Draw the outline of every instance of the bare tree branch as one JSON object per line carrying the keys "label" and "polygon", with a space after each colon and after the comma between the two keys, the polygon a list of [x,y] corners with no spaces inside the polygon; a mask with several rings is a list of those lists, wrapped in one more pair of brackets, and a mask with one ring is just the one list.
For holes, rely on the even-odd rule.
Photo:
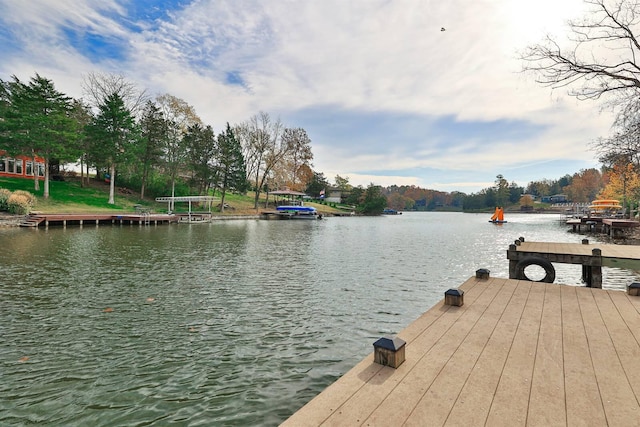
{"label": "bare tree branch", "polygon": [[84,94],[88,99],[93,108],[103,104],[109,96],[116,94],[123,100],[127,109],[135,116],[149,98],[145,89],[140,89],[134,84],[121,75],[91,72],[83,77],[82,87]]}
{"label": "bare tree branch", "polygon": [[636,0],[617,0],[613,2],[605,0],[584,0],[594,8],[591,13],[581,21],[570,21],[568,25],[571,33],[569,39],[572,45],[568,47],[562,47],[558,41],[549,36],[540,44],[529,46],[520,57],[526,62],[522,71],[535,73],[537,83],[554,88],[570,87],[569,93],[579,99],[598,99],[605,95],[618,95],[627,100],[631,94],[640,95],[640,65],[635,61],[640,49],[640,42],[635,32],[640,22],[640,3]]}

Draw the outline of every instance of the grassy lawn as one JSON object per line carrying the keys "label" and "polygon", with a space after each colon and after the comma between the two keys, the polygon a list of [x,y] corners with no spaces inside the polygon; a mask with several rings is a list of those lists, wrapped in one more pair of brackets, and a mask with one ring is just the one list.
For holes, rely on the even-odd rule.
{"label": "grassy lawn", "polygon": [[[151,208],[152,212],[163,213],[167,211],[167,203],[158,203],[151,199],[139,200],[139,194],[116,186],[115,205],[108,205],[109,185],[99,181],[92,180],[88,186],[81,187],[80,182],[75,180],[65,181],[51,181],[49,188],[50,196],[47,200],[43,198],[44,182],[40,181],[40,190],[34,191],[34,181],[30,179],[8,178],[0,177],[0,187],[11,191],[20,190],[28,191],[37,196],[38,202],[33,210],[46,213],[91,213],[114,212],[134,212],[136,203]],[[224,203],[229,205],[234,209],[225,209],[224,215],[253,215],[264,209],[264,195],[262,195],[258,210],[254,209],[254,193],[250,192],[246,195],[226,194]],[[338,210],[324,205],[308,203],[324,213]],[[188,211],[188,205],[184,203],[176,203],[176,212]]]}
{"label": "grassy lawn", "polygon": [[116,194],[115,205],[108,204],[109,188],[107,184],[93,182],[89,187],[81,187],[79,182],[73,181],[51,181],[49,187],[50,196],[47,200],[43,198],[44,184],[41,180],[39,191],[34,190],[34,181],[29,179],[8,178],[0,177],[0,188],[5,188],[12,191],[19,190],[28,191],[38,197],[38,202],[33,210],[51,213],[92,212],[134,211],[134,205],[138,203],[136,196]]}

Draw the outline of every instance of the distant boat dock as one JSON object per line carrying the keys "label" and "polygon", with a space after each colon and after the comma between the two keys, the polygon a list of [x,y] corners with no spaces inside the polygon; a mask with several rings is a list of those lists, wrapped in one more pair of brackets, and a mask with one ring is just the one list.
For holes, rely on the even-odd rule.
{"label": "distant boat dock", "polygon": [[614,218],[592,217],[586,217],[567,219],[566,224],[571,226],[573,232],[581,232],[582,230],[596,232],[602,232],[612,237],[619,237],[626,231],[640,226],[640,222],[634,220]]}
{"label": "distant boat dock", "polygon": [[462,305],[452,305],[447,296],[396,336],[407,344],[402,347],[404,362],[395,368],[374,362],[374,352],[285,421],[282,426],[350,426],[367,425],[402,426],[447,425],[474,426],[499,426],[638,425],[640,418],[640,371],[637,367],[640,350],[640,298],[635,287],[626,292],[489,277],[477,274],[458,288]]}
{"label": "distant boat dock", "polygon": [[121,225],[125,224],[132,225],[154,225],[174,223],[178,221],[178,217],[173,215],[161,214],[156,214],[140,212],[141,213],[103,214],[40,214],[36,213],[28,215],[20,225],[23,227],[58,226],[77,225],[81,226],[86,225],[95,225],[106,224],[113,225],[117,224]]}

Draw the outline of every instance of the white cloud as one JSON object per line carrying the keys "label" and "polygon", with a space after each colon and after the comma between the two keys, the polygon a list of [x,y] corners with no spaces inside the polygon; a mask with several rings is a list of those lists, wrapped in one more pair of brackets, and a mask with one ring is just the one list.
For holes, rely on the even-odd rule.
{"label": "white cloud", "polygon": [[[376,143],[345,150],[352,143],[344,133],[311,134],[316,158],[315,167],[333,179],[334,174],[359,176],[359,180],[380,183],[419,183],[427,180],[420,176],[384,175],[384,170],[429,169],[476,172],[477,180],[457,180],[460,185],[491,180],[496,168],[517,170],[520,165],[563,159],[590,164],[594,155],[584,148],[588,142],[608,132],[611,114],[600,114],[595,103],[581,103],[536,84],[532,76],[522,75],[517,51],[540,40],[547,33],[563,34],[566,19],[580,17],[584,8],[582,0],[490,0],[437,2],[432,0],[279,2],[200,0],[170,12],[164,21],[132,23],[124,3],[101,0],[30,0],[26,2],[0,1],[0,18],[20,44],[20,50],[7,50],[0,71],[5,77],[13,73],[25,79],[37,72],[53,79],[60,90],[79,97],[82,75],[92,70],[123,73],[153,94],[170,93],[192,103],[203,120],[220,130],[225,122],[237,123],[263,110],[275,116],[291,116],[305,108],[321,113],[331,107],[344,112],[404,114],[424,118],[424,125],[399,130],[391,123],[381,127]],[[511,121],[540,127],[543,131],[487,142],[487,135],[468,134],[450,144],[429,122],[448,115],[461,123]],[[93,33],[126,41],[124,60],[101,58],[91,60],[68,44],[64,30]],[[232,85],[227,80],[231,74],[239,81]],[[336,141],[344,146],[344,151],[334,149]],[[378,170],[380,175],[358,172]],[[440,180],[444,188],[455,184]],[[307,123],[285,123],[305,127]]]}

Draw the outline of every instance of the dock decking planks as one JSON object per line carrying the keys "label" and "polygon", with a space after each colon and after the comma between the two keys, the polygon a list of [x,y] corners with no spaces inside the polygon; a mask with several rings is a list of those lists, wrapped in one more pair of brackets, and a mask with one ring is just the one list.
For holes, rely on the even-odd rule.
{"label": "dock decking planks", "polygon": [[561,286],[563,333],[564,375],[567,412],[567,425],[606,425],[606,420],[593,365],[586,333],[582,321],[582,315],[577,298],[577,287]]}
{"label": "dock decking planks", "polygon": [[637,368],[640,352],[640,297],[628,296],[625,292],[493,278],[484,281],[471,278],[462,285],[465,302],[462,307],[453,307],[438,303],[397,335],[406,341],[406,361],[397,369],[376,365],[371,354],[282,424],[286,426],[322,425],[509,425],[635,425],[640,423],[640,372]]}
{"label": "dock decking planks", "polygon": [[585,256],[591,255],[594,248],[601,249],[603,258],[615,258],[636,260],[640,260],[640,246],[632,245],[621,245],[601,243],[591,243],[587,244],[573,243],[537,242],[528,242],[526,241],[515,247],[518,252],[529,252],[549,254],[561,254],[581,256]]}

